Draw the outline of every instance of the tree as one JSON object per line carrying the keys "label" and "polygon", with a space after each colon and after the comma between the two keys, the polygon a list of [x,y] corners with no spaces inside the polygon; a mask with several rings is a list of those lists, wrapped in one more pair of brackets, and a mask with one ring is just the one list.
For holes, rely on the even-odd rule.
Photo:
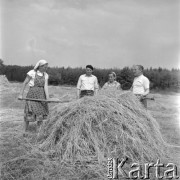
{"label": "tree", "polygon": [[121,73],[117,75],[117,79],[120,83],[123,90],[127,90],[131,88],[134,76],[132,71],[129,67],[125,67],[119,72]]}
{"label": "tree", "polygon": [[2,59],[0,59],[0,74],[4,74],[4,67],[5,69],[4,63]]}

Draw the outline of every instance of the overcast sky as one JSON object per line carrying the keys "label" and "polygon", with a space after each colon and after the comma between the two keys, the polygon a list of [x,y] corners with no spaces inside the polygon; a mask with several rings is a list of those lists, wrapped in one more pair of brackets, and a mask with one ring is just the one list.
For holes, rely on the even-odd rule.
{"label": "overcast sky", "polygon": [[96,67],[105,68],[111,68],[116,67],[121,68],[135,64],[141,64],[147,67],[151,67],[180,68],[180,48],[179,25],[179,5],[180,1],[176,0],[1,0],[1,37],[0,58],[4,59],[4,64],[33,65],[40,59],[46,59],[50,66],[63,66],[80,67],[90,63]]}

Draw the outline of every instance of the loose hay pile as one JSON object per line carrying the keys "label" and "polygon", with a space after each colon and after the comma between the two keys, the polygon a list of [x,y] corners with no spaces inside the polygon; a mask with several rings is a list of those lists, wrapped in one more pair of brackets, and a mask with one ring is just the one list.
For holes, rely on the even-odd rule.
{"label": "loose hay pile", "polygon": [[9,82],[6,76],[4,75],[0,75],[0,85],[3,86],[8,86],[9,84]]}
{"label": "loose hay pile", "polygon": [[[32,172],[32,165],[30,173],[31,177],[33,173],[37,175],[39,170],[42,177],[50,178],[71,179],[106,179],[107,171],[107,161],[108,157],[121,158],[125,156],[129,158],[130,162],[154,162],[165,155],[165,145],[160,133],[158,124],[152,117],[143,107],[133,94],[127,93],[119,94],[119,91],[110,92],[106,91],[101,91],[100,95],[93,97],[85,97],[76,101],[68,103],[65,106],[57,105],[53,108],[48,120],[42,127],[38,135],[36,150],[32,150],[28,155],[21,163],[21,169],[23,162],[26,166],[31,162],[33,155],[35,167]],[[6,165],[5,169],[12,167],[12,161]],[[13,165],[13,167],[12,173],[18,170]],[[27,160],[30,155],[29,161]],[[42,174],[46,171],[45,175]],[[42,171],[42,165],[44,168]]]}
{"label": "loose hay pile", "polygon": [[9,82],[6,76],[4,75],[0,75],[0,91],[7,89],[8,85],[9,87]]}

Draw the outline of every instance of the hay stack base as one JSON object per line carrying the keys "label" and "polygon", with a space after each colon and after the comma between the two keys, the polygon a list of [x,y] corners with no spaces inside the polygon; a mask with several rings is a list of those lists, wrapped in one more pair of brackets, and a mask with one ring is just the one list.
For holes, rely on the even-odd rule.
{"label": "hay stack base", "polygon": [[[46,123],[42,126],[38,135],[38,142],[36,146],[39,150],[39,154],[46,156],[46,161],[48,158],[48,163],[44,163],[44,168],[48,164],[49,169],[51,169],[51,172],[46,171],[47,177],[57,176],[61,179],[82,179],[107,179],[107,162],[108,158],[117,158],[128,157],[129,162],[137,162],[141,163],[154,161],[166,155],[166,148],[160,132],[159,127],[156,121],[148,112],[131,92],[120,94],[120,91],[109,92],[102,90],[100,94],[94,97],[85,97],[73,102],[68,103],[64,106],[60,105],[56,105],[53,109]],[[36,152],[32,150],[32,156],[36,158],[36,165],[39,155],[35,157]],[[42,168],[35,167],[34,172]]]}

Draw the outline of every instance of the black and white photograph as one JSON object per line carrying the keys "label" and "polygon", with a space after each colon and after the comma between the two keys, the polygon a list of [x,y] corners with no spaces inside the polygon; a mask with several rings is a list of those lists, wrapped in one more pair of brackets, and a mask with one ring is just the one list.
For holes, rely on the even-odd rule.
{"label": "black and white photograph", "polygon": [[180,0],[174,0],[0,0],[0,180],[109,180],[144,179],[154,180],[163,179],[180,179],[180,13]]}

